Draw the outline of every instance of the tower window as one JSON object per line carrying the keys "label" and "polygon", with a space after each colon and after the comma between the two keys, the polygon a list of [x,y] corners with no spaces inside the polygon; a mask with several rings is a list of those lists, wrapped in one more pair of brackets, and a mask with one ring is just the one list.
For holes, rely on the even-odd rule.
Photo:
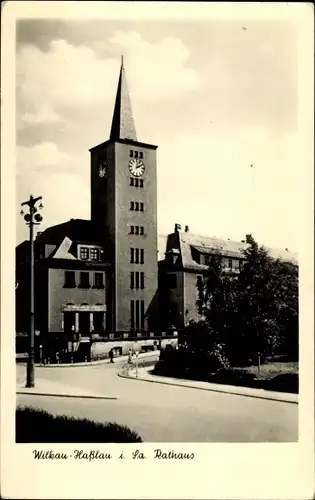
{"label": "tower window", "polygon": [[135,187],[138,187],[139,179],[135,179]]}
{"label": "tower window", "polygon": [[144,289],[144,272],[141,272],[140,277],[140,288],[143,289]]}
{"label": "tower window", "polygon": [[132,224],[130,227],[130,233],[128,234],[134,234],[134,227]]}
{"label": "tower window", "polygon": [[140,228],[140,235],[144,235],[144,228],[142,225]]}
{"label": "tower window", "polygon": [[139,226],[135,226],[135,234],[138,235],[139,233]]}
{"label": "tower window", "polygon": [[140,152],[139,154],[139,158],[142,159],[143,159],[143,152]]}
{"label": "tower window", "polygon": [[74,288],[76,287],[75,276],[75,272],[73,271],[65,271],[65,278],[64,287],[67,288]]}
{"label": "tower window", "polygon": [[143,184],[143,179],[139,179],[139,184],[140,182],[139,187],[141,187],[142,189],[144,182]]}
{"label": "tower window", "polygon": [[136,272],[135,275],[135,288],[138,289],[139,289],[139,272]]}
{"label": "tower window", "polygon": [[141,249],[140,252],[140,264],[144,264],[144,249]]}
{"label": "tower window", "polygon": [[144,205],[141,201],[140,206],[140,211],[142,211],[143,213],[144,209]]}
{"label": "tower window", "polygon": [[140,315],[140,326],[141,330],[144,330],[144,319],[145,315],[144,310],[144,300],[141,300],[140,303],[141,308]]}
{"label": "tower window", "polygon": [[139,211],[139,202],[135,202],[135,211]]}
{"label": "tower window", "polygon": [[134,151],[134,157],[137,158],[138,158],[138,151]]}
{"label": "tower window", "polygon": [[79,287],[84,288],[90,288],[89,275],[89,273],[87,272],[80,272],[80,282]]}
{"label": "tower window", "polygon": [[140,314],[139,316],[140,311],[139,304],[139,300],[135,301],[136,303],[135,319],[135,323],[136,329],[137,331],[140,327],[139,321],[140,317],[139,319]]}
{"label": "tower window", "polygon": [[139,250],[137,247],[135,250],[135,263],[138,264],[139,262]]}
{"label": "tower window", "polygon": [[131,300],[130,303],[130,323],[131,331],[133,331],[135,326],[134,321],[135,317],[134,310],[134,300]]}
{"label": "tower window", "polygon": [[130,288],[133,289],[134,289],[134,272],[131,272],[130,275]]}
{"label": "tower window", "polygon": [[134,263],[134,248],[130,248],[130,263]]}
{"label": "tower window", "polygon": [[130,186],[134,186],[134,180],[135,180],[132,176],[130,179]]}
{"label": "tower window", "polygon": [[130,150],[130,152],[129,157],[132,158],[133,156],[133,150]]}
{"label": "tower window", "polygon": [[134,203],[132,200],[130,203],[130,210],[132,210],[133,212],[134,208]]}

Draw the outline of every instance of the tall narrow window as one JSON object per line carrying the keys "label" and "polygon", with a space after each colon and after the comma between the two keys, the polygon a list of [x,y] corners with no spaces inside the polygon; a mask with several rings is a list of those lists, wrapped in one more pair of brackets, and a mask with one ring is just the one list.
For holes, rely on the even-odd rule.
{"label": "tall narrow window", "polygon": [[143,213],[144,209],[144,205],[141,201],[140,206],[140,211],[142,211]]}
{"label": "tall narrow window", "polygon": [[132,224],[130,227],[130,234],[134,234],[134,227]]}
{"label": "tall narrow window", "polygon": [[134,178],[131,177],[130,180],[130,186],[134,186]]}
{"label": "tall narrow window", "polygon": [[135,211],[139,211],[139,202],[135,202]]}
{"label": "tall narrow window", "polygon": [[133,331],[135,327],[135,323],[134,318],[135,320],[134,307],[134,300],[131,300],[130,303],[130,326],[132,331]]}
{"label": "tall narrow window", "polygon": [[130,150],[129,158],[130,156],[132,159],[133,155],[133,150]]}
{"label": "tall narrow window", "polygon": [[140,314],[139,307],[139,300],[137,300],[136,303],[135,319],[136,329],[138,330],[140,326],[139,321],[140,317],[139,319],[139,312]]}
{"label": "tall narrow window", "polygon": [[140,228],[140,235],[144,235],[144,228],[142,225]]}
{"label": "tall narrow window", "polygon": [[229,268],[232,269],[232,259],[229,259]]}
{"label": "tall narrow window", "polygon": [[140,326],[141,330],[144,330],[144,315],[145,317],[144,308],[144,300],[141,300],[141,304],[140,319]]}
{"label": "tall narrow window", "polygon": [[140,179],[139,182],[139,187],[141,187],[142,189],[144,182],[143,184],[143,179]]}
{"label": "tall narrow window", "polygon": [[101,289],[104,288],[104,277],[103,273],[100,273],[96,272],[94,276],[94,287],[97,288]]}
{"label": "tall narrow window", "polygon": [[138,235],[139,233],[139,226],[135,226],[135,234]]}
{"label": "tall narrow window", "polygon": [[80,282],[79,286],[82,288],[88,288],[90,287],[89,278],[89,272],[80,272]]}
{"label": "tall narrow window", "polygon": [[138,264],[139,262],[139,250],[137,247],[135,250],[135,263]]}
{"label": "tall narrow window", "polygon": [[134,157],[137,158],[138,158],[138,151],[134,151]]}
{"label": "tall narrow window", "polygon": [[130,248],[130,263],[134,263],[134,248]]}
{"label": "tall narrow window", "polygon": [[144,272],[141,272],[140,279],[140,288],[143,289],[144,289]]}
{"label": "tall narrow window", "polygon": [[65,271],[65,278],[64,287],[67,288],[73,288],[76,286],[75,277],[75,272],[73,271]]}
{"label": "tall narrow window", "polygon": [[130,288],[133,289],[134,289],[134,272],[130,272]]}
{"label": "tall narrow window", "polygon": [[135,275],[135,288],[138,289],[139,289],[139,272],[136,272]]}
{"label": "tall narrow window", "polygon": [[140,252],[140,264],[144,264],[144,249],[141,249]]}
{"label": "tall narrow window", "polygon": [[138,183],[139,179],[135,179],[135,187],[138,187]]}
{"label": "tall narrow window", "polygon": [[143,152],[140,152],[139,154],[139,158],[142,159],[143,159]]}
{"label": "tall narrow window", "polygon": [[130,210],[132,210],[133,212],[134,208],[134,203],[132,200],[130,203]]}

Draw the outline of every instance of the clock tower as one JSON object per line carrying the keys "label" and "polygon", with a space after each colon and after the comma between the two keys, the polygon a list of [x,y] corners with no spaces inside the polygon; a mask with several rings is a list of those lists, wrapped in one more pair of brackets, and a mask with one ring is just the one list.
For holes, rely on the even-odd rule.
{"label": "clock tower", "polygon": [[91,218],[98,228],[111,266],[111,274],[109,280],[107,303],[107,324],[110,332],[143,332],[153,328],[151,321],[151,311],[155,310],[157,287],[157,207],[156,146],[140,142],[137,137],[128,90],[124,66],[122,60],[109,140],[90,149],[91,157]]}

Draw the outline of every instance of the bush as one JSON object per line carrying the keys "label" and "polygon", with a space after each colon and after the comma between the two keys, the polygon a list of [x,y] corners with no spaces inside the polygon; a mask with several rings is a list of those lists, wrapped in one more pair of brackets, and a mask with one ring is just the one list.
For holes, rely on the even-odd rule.
{"label": "bush", "polygon": [[268,381],[268,386],[266,387],[270,390],[282,392],[299,393],[299,378],[297,373],[283,373],[278,375],[277,375]]}
{"label": "bush", "polygon": [[85,419],[81,419],[64,416],[54,416],[43,410],[28,407],[24,408],[18,407],[16,411],[16,442],[19,443],[82,443],[119,443],[142,442],[141,438],[138,434],[127,427],[119,425],[115,423],[100,423]]}
{"label": "bush", "polygon": [[254,381],[256,377],[254,373],[250,373],[246,370],[241,368],[222,368],[217,371],[213,377],[215,382],[233,385],[253,385]]}

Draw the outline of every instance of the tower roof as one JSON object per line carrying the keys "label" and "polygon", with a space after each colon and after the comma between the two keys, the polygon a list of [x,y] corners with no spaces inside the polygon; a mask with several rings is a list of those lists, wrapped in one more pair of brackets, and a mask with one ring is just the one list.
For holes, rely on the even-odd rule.
{"label": "tower roof", "polygon": [[129,139],[135,141],[137,141],[136,133],[130,100],[127,83],[123,61],[123,57],[122,57],[116,97],[111,129],[110,136],[110,140]]}

